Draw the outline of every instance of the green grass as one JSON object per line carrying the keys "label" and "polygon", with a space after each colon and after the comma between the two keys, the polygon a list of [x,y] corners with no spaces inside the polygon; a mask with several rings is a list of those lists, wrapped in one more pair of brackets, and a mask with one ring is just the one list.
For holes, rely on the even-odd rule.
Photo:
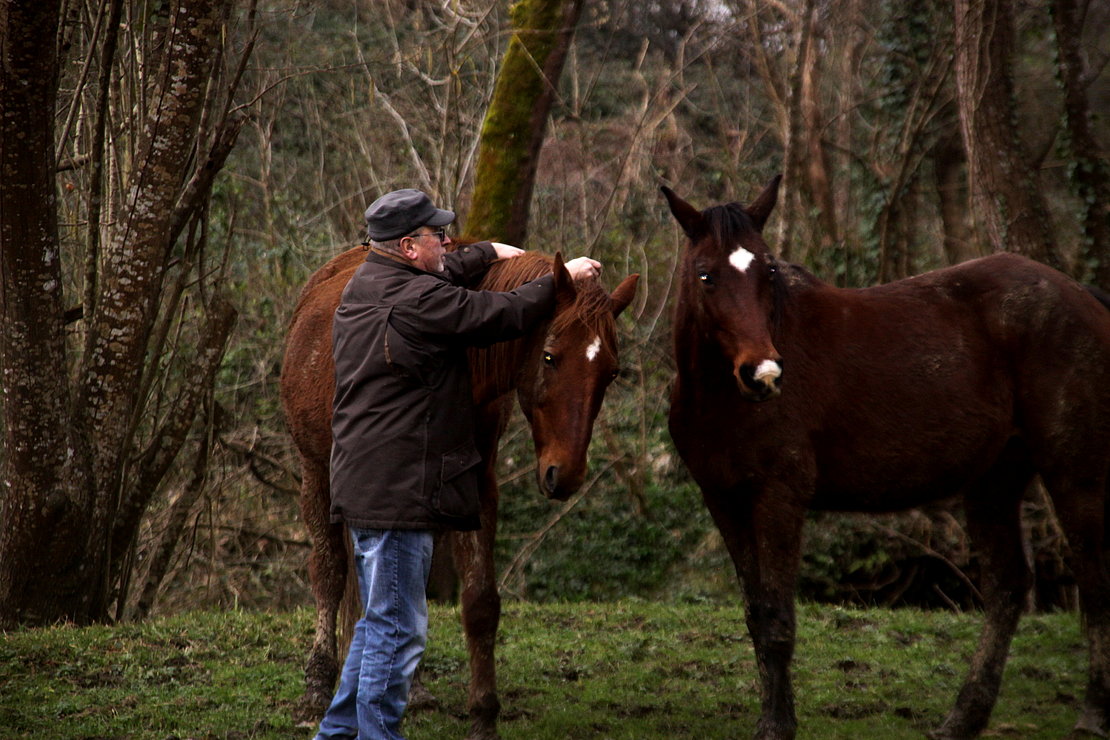
{"label": "green grass", "polygon": [[[289,713],[301,690],[301,668],[312,634],[312,612],[303,609],[292,614],[192,613],[139,625],[25,630],[0,634],[0,738],[310,738],[312,730],[294,727]],[[702,740],[749,737],[758,715],[758,690],[751,646],[739,606],[626,602],[564,605],[506,604],[499,640],[499,678],[503,711],[501,731],[504,740],[691,738]],[[801,738],[919,738],[942,718],[962,678],[979,627],[979,615],[913,611],[853,610],[802,604],[794,673]],[[1075,615],[1057,614],[1025,617],[1013,647],[1000,699],[988,735],[1021,738],[1059,738],[1069,734],[1085,684],[1086,652]],[[466,657],[456,608],[433,607],[430,642],[424,665],[427,685],[441,702],[438,708],[410,713],[405,730],[410,740],[462,739],[466,733]]]}

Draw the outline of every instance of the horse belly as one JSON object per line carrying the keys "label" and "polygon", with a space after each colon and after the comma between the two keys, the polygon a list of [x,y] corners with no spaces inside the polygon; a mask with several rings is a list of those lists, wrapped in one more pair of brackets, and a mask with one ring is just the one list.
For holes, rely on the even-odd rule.
{"label": "horse belly", "polygon": [[1012,435],[1008,428],[969,430],[965,428],[946,427],[925,431],[914,437],[891,437],[868,440],[850,439],[819,456],[812,507],[817,509],[873,512],[898,511],[954,496],[983,475],[995,464]]}

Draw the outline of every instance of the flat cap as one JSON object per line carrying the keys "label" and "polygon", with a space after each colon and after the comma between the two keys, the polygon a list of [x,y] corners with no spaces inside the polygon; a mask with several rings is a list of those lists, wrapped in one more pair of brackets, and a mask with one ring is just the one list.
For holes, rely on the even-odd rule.
{"label": "flat cap", "polygon": [[375,241],[386,241],[408,235],[421,226],[445,226],[454,221],[456,216],[454,212],[436,208],[429,197],[424,192],[414,189],[402,189],[385,194],[372,203],[364,214],[368,236]]}

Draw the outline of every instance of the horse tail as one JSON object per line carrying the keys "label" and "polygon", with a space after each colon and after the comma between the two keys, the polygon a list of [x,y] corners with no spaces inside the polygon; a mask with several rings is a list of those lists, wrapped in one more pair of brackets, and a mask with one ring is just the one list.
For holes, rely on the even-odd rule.
{"label": "horse tail", "polygon": [[1103,563],[1105,567],[1110,568],[1110,477],[1109,475],[1104,485],[1103,527],[1102,551]]}
{"label": "horse tail", "polygon": [[[1105,563],[1110,567],[1110,476],[1105,483],[1104,500],[1103,523],[1103,558]],[[1110,294],[1103,290],[1095,286],[1085,285],[1086,290],[1106,308],[1110,311]]]}
{"label": "horse tail", "polygon": [[1097,287],[1086,285],[1088,286],[1084,286],[1089,293],[1100,302],[1110,311],[1110,294]]}
{"label": "horse tail", "polygon": [[340,667],[348,652],[353,636],[356,623],[362,616],[361,597],[359,591],[352,540],[350,536],[343,537],[345,545],[344,552],[347,565],[344,591],[339,608],[337,643],[337,654],[340,658]]}

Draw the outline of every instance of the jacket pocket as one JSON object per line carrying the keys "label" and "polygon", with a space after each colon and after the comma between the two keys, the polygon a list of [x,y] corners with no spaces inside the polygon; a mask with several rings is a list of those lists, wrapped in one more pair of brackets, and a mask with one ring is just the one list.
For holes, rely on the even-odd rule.
{"label": "jacket pocket", "polygon": [[383,343],[383,351],[386,363],[394,376],[409,379],[427,387],[434,386],[441,375],[444,363],[442,357],[430,344],[409,338],[394,326],[391,313],[385,324]]}
{"label": "jacket pocket", "polygon": [[469,442],[446,453],[442,457],[440,475],[437,485],[432,497],[432,504],[435,514],[448,520],[476,519],[479,512],[478,479],[476,468],[483,460],[473,443]]}

